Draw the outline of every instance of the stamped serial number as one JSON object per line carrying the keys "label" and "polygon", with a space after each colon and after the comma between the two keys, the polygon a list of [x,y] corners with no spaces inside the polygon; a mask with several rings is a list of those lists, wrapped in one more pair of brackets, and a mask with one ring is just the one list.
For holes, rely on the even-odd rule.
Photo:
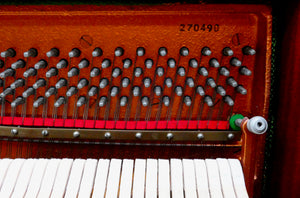
{"label": "stamped serial number", "polygon": [[202,31],[214,32],[218,32],[220,28],[219,24],[180,24],[179,28],[181,32],[182,31],[191,31],[195,32]]}

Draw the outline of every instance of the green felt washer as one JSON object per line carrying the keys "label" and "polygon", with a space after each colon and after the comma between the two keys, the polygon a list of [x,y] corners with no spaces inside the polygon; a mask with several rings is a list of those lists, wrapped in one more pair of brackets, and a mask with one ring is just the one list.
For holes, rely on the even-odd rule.
{"label": "green felt washer", "polygon": [[243,119],[244,117],[244,116],[240,114],[236,114],[232,116],[229,121],[230,125],[230,127],[234,130],[239,131],[237,130],[241,130],[242,129],[235,124],[235,120],[239,119]]}

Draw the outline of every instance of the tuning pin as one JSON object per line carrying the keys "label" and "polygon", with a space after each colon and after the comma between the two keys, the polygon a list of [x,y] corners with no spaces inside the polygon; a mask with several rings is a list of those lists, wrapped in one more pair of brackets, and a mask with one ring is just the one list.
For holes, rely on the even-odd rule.
{"label": "tuning pin", "polygon": [[25,80],[20,78],[21,79],[18,79],[9,86],[13,89],[17,89],[15,88],[21,87],[25,85]]}
{"label": "tuning pin", "polygon": [[145,107],[149,105],[149,98],[147,96],[143,96],[145,97],[142,97],[141,102],[143,107],[144,106]]}
{"label": "tuning pin", "polygon": [[167,64],[170,68],[174,68],[176,65],[176,63],[175,59],[171,58],[169,60],[168,58]]}
{"label": "tuning pin", "polygon": [[89,91],[88,94],[90,97],[91,97],[97,94],[98,90],[98,88],[96,86],[92,86]]}
{"label": "tuning pin", "polygon": [[67,60],[63,59],[62,59],[57,63],[56,67],[57,69],[61,69],[66,68],[68,64]]}
{"label": "tuning pin", "polygon": [[24,57],[28,58],[29,57],[36,57],[38,53],[36,49],[32,48],[30,49],[26,52],[23,53]]}
{"label": "tuning pin", "polygon": [[190,59],[189,63],[189,67],[190,66],[193,68],[197,68],[198,67],[198,63],[196,59]]}
{"label": "tuning pin", "polygon": [[183,56],[188,56],[189,54],[189,49],[186,47],[182,47],[180,50],[180,55]]}
{"label": "tuning pin", "polygon": [[66,93],[67,98],[68,97],[71,97],[72,96],[78,92],[78,90],[75,86],[71,86]]}
{"label": "tuning pin", "polygon": [[159,86],[155,86],[154,88],[154,92],[156,96],[160,96],[162,93],[162,88]]}
{"label": "tuning pin", "polygon": [[142,47],[138,47],[136,52],[137,56],[144,56],[145,52],[145,49]]}
{"label": "tuning pin", "polygon": [[216,88],[216,92],[222,96],[225,96],[226,95],[226,91],[225,90],[222,86],[218,85]]}
{"label": "tuning pin", "polygon": [[113,88],[112,86],[111,93],[111,97],[115,97],[118,93],[119,92],[118,87],[114,86]]}
{"label": "tuning pin", "polygon": [[163,103],[165,106],[169,106],[170,104],[170,98],[168,96],[164,96],[162,99]]}
{"label": "tuning pin", "polygon": [[126,88],[129,84],[130,82],[129,78],[126,77],[122,79],[122,87]]}
{"label": "tuning pin", "polygon": [[93,68],[92,68],[90,73],[90,77],[93,77],[91,78],[98,76],[100,73],[100,69],[99,69],[95,67]]}
{"label": "tuning pin", "polygon": [[151,69],[153,65],[153,60],[151,59],[146,59],[145,61],[145,65],[147,69]]}
{"label": "tuning pin", "polygon": [[16,54],[15,50],[11,48],[10,48],[5,51],[1,52],[1,57],[4,58],[10,57],[14,57]]}
{"label": "tuning pin", "polygon": [[14,108],[20,105],[25,103],[25,101],[23,97],[20,96],[18,97],[12,102],[11,103],[11,107]]}
{"label": "tuning pin", "polygon": [[232,49],[228,47],[225,47],[223,50],[223,55],[226,56],[232,56],[234,53]]}
{"label": "tuning pin", "polygon": [[124,60],[123,63],[123,67],[127,69],[128,68],[132,65],[132,63],[131,59],[128,59],[128,58]]}
{"label": "tuning pin", "polygon": [[204,47],[201,52],[202,55],[206,56],[210,56],[212,52],[211,51],[209,47]]}
{"label": "tuning pin", "polygon": [[46,81],[44,79],[40,78],[40,79],[36,81],[37,82],[33,84],[33,88],[36,89],[41,88],[39,87],[44,87],[46,85]]}
{"label": "tuning pin", "polygon": [[29,68],[28,70],[23,73],[23,75],[26,79],[27,78],[31,76],[35,76],[37,74],[37,70],[33,68]]}
{"label": "tuning pin", "polygon": [[38,98],[35,102],[34,100],[33,107],[38,108],[39,106],[44,104],[46,100],[44,97],[41,96],[39,97]]}
{"label": "tuning pin", "polygon": [[179,67],[177,73],[178,75],[182,77],[185,76],[185,68],[183,67]]}
{"label": "tuning pin", "polygon": [[49,78],[57,75],[58,74],[58,70],[55,68],[53,67],[49,69],[46,73],[46,77]]}
{"label": "tuning pin", "polygon": [[104,59],[101,65],[103,69],[107,68],[111,65],[111,61],[108,59]]}
{"label": "tuning pin", "polygon": [[173,87],[172,86],[172,79],[170,78],[166,78],[165,81],[165,85],[169,88]]}
{"label": "tuning pin", "polygon": [[209,79],[208,77],[206,81],[207,85],[208,85],[213,88],[217,87],[216,86],[216,84],[213,78],[209,77]]}
{"label": "tuning pin", "polygon": [[136,87],[133,87],[133,96],[136,96],[134,97],[139,96],[140,92],[140,88],[138,86],[134,86]]}
{"label": "tuning pin", "polygon": [[10,76],[14,76],[15,72],[16,71],[10,68],[9,68],[4,71],[0,73],[0,78],[5,78]]}
{"label": "tuning pin", "polygon": [[55,83],[55,88],[58,89],[63,88],[61,87],[67,86],[67,80],[63,78],[61,78],[61,80],[60,78],[56,84]]}
{"label": "tuning pin", "polygon": [[102,49],[97,47],[97,49],[96,47],[92,53],[92,56],[95,57],[97,57],[102,56],[103,52]]}
{"label": "tuning pin", "polygon": [[164,71],[163,67],[159,67],[156,69],[156,73],[159,77],[163,76],[164,72]]}
{"label": "tuning pin", "polygon": [[30,96],[35,94],[35,89],[34,89],[31,87],[30,87],[22,93],[22,95],[24,98],[28,98]]}
{"label": "tuning pin", "polygon": [[[50,87],[45,93],[45,97],[49,98],[51,96],[56,94],[57,92],[56,88],[54,87]],[[23,96],[24,98],[24,95]]]}
{"label": "tuning pin", "polygon": [[212,58],[211,60],[210,58],[209,64],[211,67],[215,67],[216,68],[220,67],[220,65],[217,59],[216,58]]}
{"label": "tuning pin", "polygon": [[104,78],[100,80],[100,82],[99,86],[101,89],[105,88],[108,84],[108,79]]}
{"label": "tuning pin", "polygon": [[59,55],[59,50],[57,48],[53,48],[49,50],[46,54],[47,57],[49,58],[54,57],[58,57]]}
{"label": "tuning pin", "polygon": [[189,77],[186,79],[186,84],[191,88],[193,88],[195,85],[193,78]]}
{"label": "tuning pin", "polygon": [[85,68],[89,66],[89,61],[86,59],[82,59],[78,65],[78,68],[81,69]]}
{"label": "tuning pin", "polygon": [[115,56],[118,57],[123,55],[124,53],[124,49],[120,47],[117,47],[115,50]]}
{"label": "tuning pin", "polygon": [[167,54],[167,49],[164,47],[160,47],[158,51],[159,55],[162,56],[166,56]]}
{"label": "tuning pin", "polygon": [[208,76],[208,72],[206,68],[204,67],[200,67],[198,73],[199,71],[199,74],[205,77]]}
{"label": "tuning pin", "polygon": [[26,64],[24,60],[20,59],[19,60],[15,62],[12,64],[11,63],[11,68],[14,69],[24,68]]}
{"label": "tuning pin", "polygon": [[81,53],[82,52],[78,49],[76,48],[73,48],[69,53],[69,57],[71,58],[75,57],[79,57]]}
{"label": "tuning pin", "polygon": [[244,66],[240,68],[239,73],[243,75],[250,76],[251,76],[252,72],[246,67]]}
{"label": "tuning pin", "polygon": [[211,97],[207,95],[204,97],[204,101],[209,107],[213,106],[213,102]]}
{"label": "tuning pin", "polygon": [[202,86],[197,86],[196,91],[200,96],[204,96],[205,94],[205,92]]}
{"label": "tuning pin", "polygon": [[136,67],[138,68],[135,68],[134,73],[135,77],[140,77],[142,73],[142,69],[140,67]]}
{"label": "tuning pin", "polygon": [[99,107],[102,107],[106,105],[107,101],[107,97],[103,96],[102,96],[99,101]]}
{"label": "tuning pin", "polygon": [[78,82],[77,87],[79,89],[81,89],[88,85],[88,80],[84,78],[82,79]]}
{"label": "tuning pin", "polygon": [[147,77],[147,78],[144,79],[144,85],[146,88],[150,87],[151,83],[151,79]]}
{"label": "tuning pin", "polygon": [[72,68],[68,71],[68,76],[69,78],[79,75],[79,69],[74,67]]}
{"label": "tuning pin", "polygon": [[86,98],[84,96],[80,96],[78,99],[78,100],[76,104],[77,107],[80,107],[86,103]]}
{"label": "tuning pin", "polygon": [[233,87],[237,87],[238,83],[235,81],[233,77],[229,77],[229,79],[228,77],[226,81],[227,83],[227,84]]}
{"label": "tuning pin", "polygon": [[112,77],[117,78],[121,73],[121,69],[119,68],[114,68],[112,72]]}
{"label": "tuning pin", "polygon": [[242,63],[238,58],[234,57],[232,59],[231,57],[230,63],[233,67],[234,66],[238,67],[242,65]]}
{"label": "tuning pin", "polygon": [[186,105],[187,106],[191,106],[192,103],[191,98],[190,96],[185,96],[184,98],[184,102]]}
{"label": "tuning pin", "polygon": [[47,64],[48,65],[46,61],[42,59],[43,60],[41,60],[37,63],[34,65],[34,68],[38,70],[41,69],[46,68]]}
{"label": "tuning pin", "polygon": [[128,100],[126,96],[122,96],[120,99],[120,106],[122,107],[126,106]]}
{"label": "tuning pin", "polygon": [[222,67],[219,69],[219,73],[224,76],[229,76],[230,72],[229,71],[226,67]]}
{"label": "tuning pin", "polygon": [[0,95],[1,98],[3,98],[7,96],[8,95],[13,94],[13,89],[9,87],[5,89]]}
{"label": "tuning pin", "polygon": [[2,60],[0,60],[0,68],[3,68],[4,66],[4,61]]}
{"label": "tuning pin", "polygon": [[178,96],[182,96],[183,92],[183,91],[182,87],[178,86],[175,88],[175,92]]}
{"label": "tuning pin", "polygon": [[234,101],[233,100],[230,96],[226,95],[227,96],[223,97],[223,101],[229,105],[229,106],[233,106],[234,105]]}
{"label": "tuning pin", "polygon": [[255,55],[256,53],[256,51],[252,48],[249,46],[245,46],[242,50],[242,51],[244,55]]}
{"label": "tuning pin", "polygon": [[238,85],[236,88],[236,91],[241,94],[244,95],[248,94],[247,93],[247,91],[242,85]]}
{"label": "tuning pin", "polygon": [[63,104],[65,104],[66,100],[64,97],[60,96],[54,104],[54,105],[57,109],[59,107]]}

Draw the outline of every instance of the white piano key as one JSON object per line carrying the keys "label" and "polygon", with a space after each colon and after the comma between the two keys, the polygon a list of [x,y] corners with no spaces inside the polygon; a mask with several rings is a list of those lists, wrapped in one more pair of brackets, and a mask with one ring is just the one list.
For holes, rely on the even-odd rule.
{"label": "white piano key", "polygon": [[217,160],[219,171],[221,183],[222,189],[223,194],[224,198],[236,198],[233,186],[233,182],[232,181],[230,167],[227,159],[223,159],[219,158]]}
{"label": "white piano key", "polygon": [[68,182],[65,195],[64,197],[66,198],[70,198],[77,197],[77,196],[79,189],[82,177],[83,170],[85,163],[86,160],[80,159],[75,159],[73,162],[71,171]]}
{"label": "white piano key", "polygon": [[237,159],[228,159],[229,164],[230,166],[232,178],[236,195],[237,198],[248,198],[248,196],[247,189],[246,189],[244,177],[242,167],[239,160]]}
{"label": "white piano key", "polygon": [[94,187],[93,191],[93,195],[92,198],[103,198],[105,193],[106,187],[107,177],[109,168],[110,160],[106,159],[100,159],[98,163],[97,170]]}
{"label": "white piano key", "polygon": [[59,159],[50,159],[48,163],[45,171],[43,179],[41,185],[40,190],[38,194],[38,198],[41,198],[50,197],[52,190],[53,185],[55,180],[56,175],[58,166],[59,166],[61,160]]}
{"label": "white piano key", "polygon": [[184,185],[185,198],[197,198],[196,186],[195,171],[193,160],[187,159],[183,159],[182,161],[183,167]]}
{"label": "white piano key", "polygon": [[145,179],[145,172],[146,160],[142,159],[137,159],[135,160],[134,173],[134,178],[133,183],[132,196],[133,194],[132,198],[142,198],[144,197]]}
{"label": "white piano key", "polygon": [[159,159],[158,162],[158,192],[159,198],[170,198],[170,175],[169,160],[161,159]]}
{"label": "white piano key", "polygon": [[110,163],[108,178],[107,180],[106,195],[105,197],[108,198],[117,198],[118,194],[119,184],[120,178],[120,174],[122,162],[122,160],[118,159],[112,159]]}
{"label": "white piano key", "polygon": [[83,198],[90,197],[92,192],[92,190],[94,183],[94,179],[96,171],[98,161],[94,159],[87,159],[85,165],[83,175],[81,182],[80,189],[78,194],[78,198]]}
{"label": "white piano key", "polygon": [[172,198],[184,198],[183,189],[183,174],[182,165],[182,161],[178,159],[171,159],[171,184]]}
{"label": "white piano key", "polygon": [[208,176],[208,180],[211,197],[212,198],[221,198],[223,197],[221,187],[219,172],[218,167],[217,161],[213,159],[206,159],[205,161],[207,169]]}
{"label": "white piano key", "polygon": [[155,159],[147,159],[146,176],[146,189],[145,197],[148,198],[157,198],[157,160]]}
{"label": "white piano key", "polygon": [[29,184],[27,190],[25,197],[26,198],[32,198],[36,197],[39,191],[46,168],[49,160],[45,159],[39,159],[35,164],[35,166],[33,170]]}
{"label": "white piano key", "polygon": [[196,159],[195,158],[194,163],[196,176],[196,180],[197,186],[198,197],[205,198],[210,198],[209,188],[208,183],[207,172],[206,165],[204,160]]}
{"label": "white piano key", "polygon": [[3,198],[10,197],[13,191],[17,180],[19,175],[19,173],[25,160],[23,159],[16,159],[12,161],[7,171],[7,173],[2,186],[0,193],[0,197]]}
{"label": "white piano key", "polygon": [[51,195],[51,198],[62,198],[65,193],[65,191],[71,168],[73,161],[73,159],[62,159],[58,168],[57,172]]}
{"label": "white piano key", "polygon": [[0,190],[1,188],[6,175],[7,171],[8,168],[13,160],[9,159],[1,159],[0,162],[0,168],[1,166],[0,171]]}
{"label": "white piano key", "polygon": [[35,164],[37,160],[35,159],[26,159],[24,163],[20,172],[17,182],[15,186],[14,191],[11,197],[13,198],[17,198],[24,197],[25,194],[32,174],[32,172],[34,168]]}
{"label": "white piano key", "polygon": [[119,198],[130,198],[131,196],[132,183],[133,175],[133,166],[134,162],[133,160],[125,159],[123,161],[122,168],[122,172],[121,176],[120,187]]}

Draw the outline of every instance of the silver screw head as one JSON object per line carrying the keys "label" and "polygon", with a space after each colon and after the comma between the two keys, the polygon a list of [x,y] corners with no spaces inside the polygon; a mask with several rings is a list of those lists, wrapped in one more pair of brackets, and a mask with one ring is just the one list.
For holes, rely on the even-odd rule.
{"label": "silver screw head", "polygon": [[43,136],[46,136],[50,133],[46,130],[42,130],[42,132],[41,132]]}
{"label": "silver screw head", "polygon": [[107,132],[104,134],[104,136],[106,139],[110,139],[111,137],[111,133]]}
{"label": "silver screw head", "polygon": [[173,139],[174,135],[172,133],[168,133],[167,136],[168,141],[169,140]]}
{"label": "silver screw head", "polygon": [[18,130],[14,128],[15,129],[11,129],[11,134],[13,135],[17,135],[18,134]]}
{"label": "silver screw head", "polygon": [[197,133],[197,137],[199,140],[203,140],[204,138],[204,134],[203,133],[199,133],[198,135]]}
{"label": "silver screw head", "polygon": [[229,139],[227,140],[231,140],[235,137],[233,133],[229,133],[227,137]]}
{"label": "silver screw head", "polygon": [[142,137],[142,133],[136,133],[136,135],[135,135],[137,139],[141,139]]}
{"label": "silver screw head", "polygon": [[78,138],[80,136],[80,132],[79,131],[75,131],[74,130],[73,135],[74,138]]}

